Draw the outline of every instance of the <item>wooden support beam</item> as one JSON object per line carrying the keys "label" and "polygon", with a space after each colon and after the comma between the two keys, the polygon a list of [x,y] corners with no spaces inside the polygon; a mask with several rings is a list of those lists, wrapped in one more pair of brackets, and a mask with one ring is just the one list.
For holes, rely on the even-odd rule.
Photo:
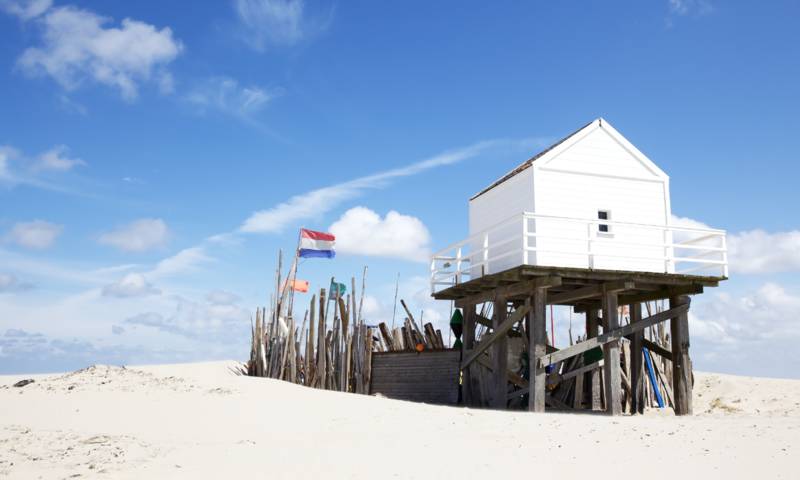
{"label": "wooden support beam", "polygon": [[670,324],[671,330],[672,352],[674,409],[676,415],[692,415],[692,367],[689,355],[689,345],[688,312],[691,299],[687,296],[670,297],[670,310],[684,309],[677,315],[673,316]]}
{"label": "wooden support beam", "polygon": [[[628,360],[631,367],[631,414],[644,413],[644,395],[643,354],[644,331],[639,331],[631,334],[631,339],[630,352],[631,356]],[[630,324],[640,323],[642,315],[641,303],[634,303],[629,306],[630,320]]]}
{"label": "wooden support beam", "polygon": [[530,330],[529,335],[530,381],[529,411],[536,412],[545,412],[546,380],[546,372],[541,360],[546,354],[546,320],[547,288],[537,288],[526,302],[526,307],[530,307],[531,313],[529,319]]}
{"label": "wooden support beam", "polygon": [[672,352],[669,350],[647,339],[643,339],[643,347],[651,351],[651,353],[655,353],[660,355],[668,360],[672,361]]}
{"label": "wooden support beam", "polygon": [[[475,335],[475,316],[477,315],[475,311],[475,305],[463,307],[463,336],[461,358],[465,358],[474,345]],[[470,366],[468,366],[461,368],[462,372],[462,382],[461,386],[462,392],[462,401],[464,405],[472,406],[473,399],[472,378]]]}
{"label": "wooden support beam", "polygon": [[541,276],[530,280],[518,282],[510,285],[498,287],[482,291],[466,297],[455,300],[455,306],[460,307],[463,305],[485,303],[483,302],[492,301],[496,298],[506,298],[527,295],[539,288],[544,288],[557,287],[561,285],[561,277],[555,276]]}
{"label": "wooden support beam", "polygon": [[[703,285],[697,284],[673,286],[635,294],[620,295],[618,299],[618,304],[625,304],[642,303],[655,300],[666,299],[674,296],[685,295],[702,294],[704,290]],[[584,299],[586,300],[574,306],[573,311],[576,313],[582,313],[593,309],[600,308],[600,302],[589,299]],[[642,288],[645,284],[637,284],[637,288]]]}
{"label": "wooden support beam", "polygon": [[[496,337],[492,351],[492,356],[494,373],[493,378],[494,382],[491,398],[491,407],[497,409],[505,409],[507,402],[506,398],[508,390],[507,386],[508,344],[508,338],[505,333]],[[493,327],[495,331],[498,331],[501,324],[506,320],[507,314],[507,303],[505,299],[499,299],[494,302]]]}
{"label": "wooden support beam", "polygon": [[576,369],[559,376],[558,379],[559,382],[567,380],[584,374],[595,370],[603,366],[603,360],[600,360]]}
{"label": "wooden support beam", "polygon": [[492,322],[492,320],[485,317],[479,314],[476,314],[475,319],[477,324],[483,325],[484,327],[491,328],[493,327]]}
{"label": "wooden support beam", "polygon": [[587,340],[544,356],[539,359],[539,365],[543,367],[566,359],[587,351],[591,349],[620,339],[635,332],[643,330],[646,328],[687,312],[689,308],[688,304],[683,304],[662,312],[658,313],[640,321],[635,324],[626,325],[593,338],[588,338]]}
{"label": "wooden support beam", "polygon": [[631,281],[619,281],[615,282],[608,282],[592,285],[556,294],[550,295],[548,299],[548,304],[570,304],[576,301],[591,298],[600,297],[603,293],[607,293],[635,289],[635,283]]}
{"label": "wooden support beam", "polygon": [[[610,415],[618,415],[622,414],[621,368],[619,338],[618,339],[609,341],[604,344],[604,374],[606,398],[606,412]],[[619,321],[617,297],[617,292],[606,292],[603,296],[603,318],[608,332],[613,332],[619,330]]]}
{"label": "wooden support beam", "polygon": [[[589,373],[589,381],[591,404],[591,409],[594,411],[598,411],[602,409],[602,402],[600,376],[600,370],[594,370]],[[596,338],[599,334],[599,312],[595,308],[586,312],[586,325],[587,339]]]}
{"label": "wooden support beam", "polygon": [[[481,341],[475,348],[464,351],[461,367],[463,370],[496,341],[500,338],[504,338],[513,325],[521,321],[525,314],[530,310],[527,305],[519,309],[514,311],[511,316],[505,319],[501,324],[497,325],[493,332],[483,337]],[[473,341],[474,339],[474,330],[473,332]]]}

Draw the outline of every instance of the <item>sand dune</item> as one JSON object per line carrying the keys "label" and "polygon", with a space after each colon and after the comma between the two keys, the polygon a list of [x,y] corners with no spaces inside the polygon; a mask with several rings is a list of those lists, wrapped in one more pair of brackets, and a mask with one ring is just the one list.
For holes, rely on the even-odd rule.
{"label": "sand dune", "polygon": [[0,376],[0,476],[11,478],[204,478],[358,478],[486,478],[559,476],[563,478],[674,478],[797,478],[800,456],[800,381],[741,377],[697,373],[695,389],[695,416],[677,418],[666,412],[652,411],[644,416],[610,418],[602,415],[510,413],[424,405],[373,397],[313,390],[279,381],[235,376],[235,362],[121,368],[98,366],[63,375],[34,376],[35,382],[20,388],[10,386],[26,376]]}

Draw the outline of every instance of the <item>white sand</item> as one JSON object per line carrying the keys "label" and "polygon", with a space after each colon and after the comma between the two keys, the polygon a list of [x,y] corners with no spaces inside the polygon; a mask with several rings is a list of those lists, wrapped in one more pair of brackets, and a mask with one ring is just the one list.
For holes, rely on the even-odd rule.
{"label": "white sand", "polygon": [[[644,416],[610,418],[602,415],[510,413],[424,405],[365,396],[319,391],[272,380],[234,376],[232,362],[128,368],[96,367],[70,374],[50,376],[0,376],[0,478],[207,478],[430,478],[592,478],[725,478],[800,479],[800,381],[753,378],[698,373],[695,389],[695,416],[679,418],[656,411]],[[20,389],[11,387],[11,383],[30,377],[37,381]]]}

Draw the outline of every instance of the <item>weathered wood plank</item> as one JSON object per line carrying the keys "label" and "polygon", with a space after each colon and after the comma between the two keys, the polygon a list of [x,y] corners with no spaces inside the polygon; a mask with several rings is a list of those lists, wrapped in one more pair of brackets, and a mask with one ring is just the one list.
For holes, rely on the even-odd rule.
{"label": "weathered wood plank", "polygon": [[[639,330],[631,335],[631,343],[630,347],[631,385],[632,389],[631,396],[631,413],[635,414],[644,412],[644,382],[643,359],[643,354],[644,332]],[[641,321],[642,312],[641,307],[641,303],[634,303],[629,306],[630,318],[631,324],[635,324]]]}
{"label": "weathered wood plank", "polygon": [[530,318],[529,352],[530,360],[530,382],[529,411],[536,412],[545,412],[546,374],[545,369],[540,360],[546,353],[546,320],[547,288],[537,288],[532,297],[527,298],[525,309],[531,311]]}
{"label": "weathered wood plank", "polygon": [[673,316],[670,323],[672,347],[673,388],[675,415],[689,415],[693,414],[692,405],[692,368],[689,353],[689,345],[688,312],[691,299],[687,296],[670,297],[670,310],[684,309],[677,315]]}
{"label": "weathered wood plank", "polygon": [[[463,338],[461,356],[462,362],[474,345],[475,335],[475,318],[476,314],[474,305],[463,307]],[[473,381],[470,367],[461,367],[462,373],[462,400],[465,405],[472,406],[473,398],[472,389]]]}
{"label": "weathered wood plank", "polygon": [[[492,408],[499,409],[504,409],[507,403],[507,386],[508,344],[508,338],[506,333],[498,336],[494,343],[492,350],[492,354],[494,374],[494,382],[491,401]],[[494,304],[493,327],[495,331],[499,331],[500,327],[507,317],[507,303],[505,298],[495,300]]]}
{"label": "weathered wood plank", "polygon": [[[621,369],[619,339],[620,337],[604,343],[604,374],[606,398],[606,412],[611,415],[618,415],[622,414]],[[605,292],[603,298],[603,312],[604,322],[608,327],[608,332],[613,332],[619,330],[619,322],[617,298],[617,292]]]}
{"label": "weathered wood plank", "polygon": [[501,286],[483,291],[477,293],[466,297],[455,300],[455,306],[460,307],[463,305],[485,303],[483,302],[492,301],[496,298],[508,298],[528,294],[538,288],[547,288],[561,285],[561,278],[556,276],[545,276],[539,277],[532,280],[523,281],[509,285]]}
{"label": "weathered wood plank", "polygon": [[614,292],[635,289],[635,283],[631,281],[618,281],[614,282],[608,282],[584,287],[568,291],[550,295],[548,298],[548,304],[568,304],[580,300],[590,298],[599,297],[605,292]]}
{"label": "weathered wood plank", "polygon": [[[591,409],[594,411],[598,411],[602,409],[602,398],[601,393],[600,370],[594,370],[589,373],[590,381],[590,386]],[[599,334],[599,312],[595,308],[586,312],[586,323],[587,339],[596,338]]]}
{"label": "weathered wood plank", "polygon": [[548,355],[543,356],[539,361],[541,366],[549,365],[561,361],[599,346],[602,346],[609,342],[616,341],[632,333],[640,331],[646,328],[664,321],[688,311],[688,305],[680,305],[666,311],[658,313],[647,318],[636,324],[630,324],[616,329],[598,336],[576,344]]}
{"label": "weathered wood plank", "polygon": [[656,353],[670,361],[672,360],[672,352],[669,350],[647,339],[642,340],[643,347],[649,349],[652,353]]}
{"label": "weathered wood plank", "polygon": [[462,362],[462,369],[467,367],[471,363],[484,351],[500,338],[505,336],[512,326],[520,321],[528,311],[530,307],[525,306],[513,312],[511,316],[505,319],[501,324],[496,326],[495,330],[491,333],[484,336],[475,348],[465,352],[465,356]]}

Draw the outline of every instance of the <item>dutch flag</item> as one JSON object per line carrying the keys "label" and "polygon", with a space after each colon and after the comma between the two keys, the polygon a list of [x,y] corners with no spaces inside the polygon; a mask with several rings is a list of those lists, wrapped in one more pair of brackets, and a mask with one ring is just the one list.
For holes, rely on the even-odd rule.
{"label": "dutch flag", "polygon": [[304,258],[316,257],[327,258],[335,258],[335,253],[334,249],[335,241],[335,236],[329,233],[314,231],[305,229],[301,229],[298,256]]}

